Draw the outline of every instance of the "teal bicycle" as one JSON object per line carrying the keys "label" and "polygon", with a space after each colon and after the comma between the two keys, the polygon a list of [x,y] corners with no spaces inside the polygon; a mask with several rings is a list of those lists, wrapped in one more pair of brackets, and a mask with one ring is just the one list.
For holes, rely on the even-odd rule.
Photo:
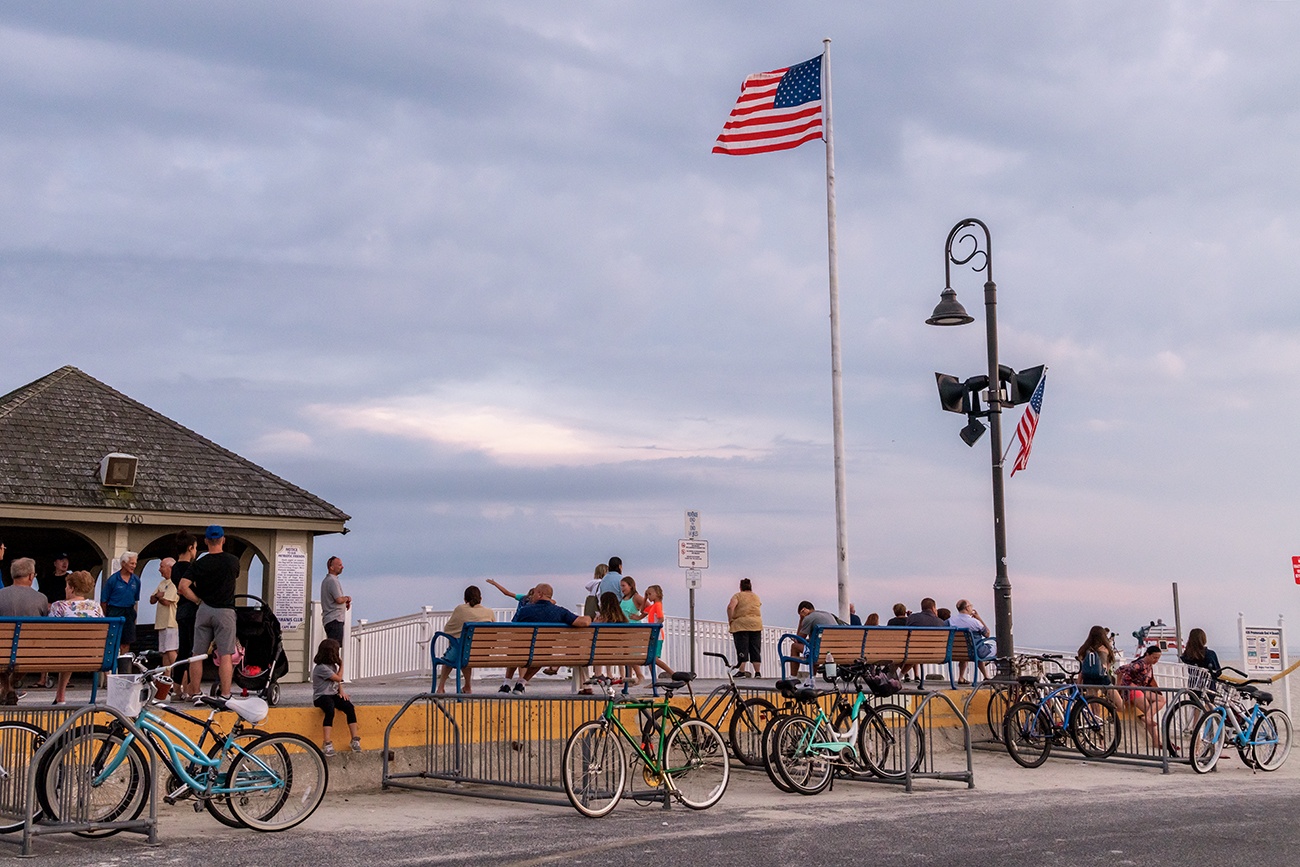
{"label": "teal bicycle", "polygon": [[[1265,771],[1277,770],[1288,757],[1291,744],[1292,726],[1287,714],[1279,708],[1264,709],[1273,701],[1273,696],[1255,686],[1271,681],[1246,679],[1242,684],[1216,683],[1215,702],[1196,726],[1192,735],[1189,756],[1194,771],[1203,774],[1213,770],[1227,742],[1234,743],[1246,766]],[[1225,666],[1224,671],[1232,671],[1246,678],[1245,673]]]}
{"label": "teal bicycle", "polygon": [[[786,789],[808,795],[817,794],[830,785],[835,774],[859,778],[875,775],[885,779],[902,779],[908,771],[907,756],[912,756],[911,771],[918,770],[925,757],[925,741],[920,727],[910,725],[912,715],[903,707],[892,704],[872,705],[869,698],[897,693],[898,682],[860,661],[841,667],[828,660],[822,674],[833,686],[835,699],[830,716],[816,703],[817,691],[807,688],[795,691],[794,698],[806,704],[811,715],[800,713],[785,716],[775,723],[766,757]],[[840,684],[852,685],[855,691],[852,700],[841,690]]]}
{"label": "teal bicycle", "polygon": [[[47,821],[58,822],[61,817],[101,824],[134,820],[142,813],[153,788],[146,750],[152,749],[171,772],[165,800],[172,803],[184,797],[194,797],[196,811],[205,808],[222,823],[262,831],[282,831],[305,821],[321,803],[328,785],[328,769],[319,747],[295,733],[268,733],[249,727],[267,717],[268,705],[260,698],[232,699],[201,697],[196,702],[211,709],[206,720],[156,701],[159,686],[171,685],[170,670],[206,656],[146,670],[147,654],[131,656],[139,675],[141,705],[133,723],[145,736],[143,742],[116,716],[107,724],[76,725],[45,753],[36,770],[38,804]],[[217,712],[235,712],[240,720],[225,734],[213,723]],[[84,836],[107,836],[119,830],[111,827],[82,832]],[[176,723],[198,727],[202,733],[196,741]]]}

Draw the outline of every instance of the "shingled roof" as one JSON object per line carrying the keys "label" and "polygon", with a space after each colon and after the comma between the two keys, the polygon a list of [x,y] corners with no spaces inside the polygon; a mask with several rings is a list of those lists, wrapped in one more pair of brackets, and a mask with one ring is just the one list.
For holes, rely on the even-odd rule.
{"label": "shingled roof", "polygon": [[[324,521],[333,525],[351,517],[324,500],[292,484],[108,386],[70,365],[0,397],[0,503],[30,505],[196,513],[205,515],[264,516]],[[101,458],[115,451],[139,457],[135,487],[123,491],[102,487],[98,474]]]}

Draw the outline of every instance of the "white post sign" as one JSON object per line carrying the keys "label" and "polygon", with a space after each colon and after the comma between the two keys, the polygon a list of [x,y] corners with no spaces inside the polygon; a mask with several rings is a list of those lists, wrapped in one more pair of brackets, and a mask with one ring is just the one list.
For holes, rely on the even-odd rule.
{"label": "white post sign", "polygon": [[693,590],[702,587],[702,572],[697,569],[687,569],[685,573],[686,585],[687,589]]}
{"label": "white post sign", "polygon": [[679,567],[689,569],[708,569],[708,541],[700,539],[681,539],[679,543]]}
{"label": "white post sign", "polygon": [[[1287,667],[1287,656],[1283,620],[1280,615],[1277,627],[1263,627],[1245,626],[1244,615],[1240,612],[1238,622],[1241,640],[1243,667],[1247,674],[1267,677],[1279,674]],[[1285,678],[1278,683],[1283,699],[1283,706],[1289,716],[1291,712],[1290,690]]]}
{"label": "white post sign", "polygon": [[698,510],[687,510],[685,513],[685,531],[684,535],[689,539],[695,539],[699,537],[701,532],[700,513]]}
{"label": "white post sign", "polygon": [[286,545],[281,547],[276,551],[274,589],[275,595],[273,608],[283,630],[297,629],[304,622],[306,610],[307,556],[305,549],[300,546]]}

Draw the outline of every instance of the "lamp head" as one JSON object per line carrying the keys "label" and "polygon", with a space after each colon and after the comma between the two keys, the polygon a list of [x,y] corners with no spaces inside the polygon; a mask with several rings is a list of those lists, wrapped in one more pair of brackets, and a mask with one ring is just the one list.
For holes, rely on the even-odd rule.
{"label": "lamp head", "polygon": [[934,310],[932,316],[926,320],[926,324],[940,326],[964,325],[974,321],[957,299],[955,291],[949,287],[944,289],[941,294],[941,300]]}
{"label": "lamp head", "polygon": [[961,430],[960,435],[961,440],[970,447],[973,447],[987,429],[985,425],[977,418],[970,418],[968,425]]}

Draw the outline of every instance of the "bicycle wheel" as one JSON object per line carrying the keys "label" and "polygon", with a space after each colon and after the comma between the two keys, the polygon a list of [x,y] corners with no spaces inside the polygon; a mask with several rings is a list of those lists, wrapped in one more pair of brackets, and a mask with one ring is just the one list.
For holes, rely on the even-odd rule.
{"label": "bicycle wheel", "polygon": [[777,769],[775,757],[776,751],[775,741],[776,731],[780,724],[786,717],[782,715],[771,717],[764,729],[762,741],[762,748],[763,766],[771,782],[780,790],[787,793],[793,793],[794,789],[786,782]]}
{"label": "bicycle wheel", "polygon": [[830,784],[833,774],[832,762],[810,745],[816,741],[830,741],[830,732],[810,718],[800,715],[786,718],[778,726],[774,736],[774,748],[773,759],[777,772],[793,791],[806,795],[812,795],[821,792]]}
{"label": "bicycle wheel", "polygon": [[730,765],[725,744],[721,735],[713,725],[698,719],[688,719],[673,729],[666,744],[663,769],[682,803],[692,809],[701,810],[713,806],[723,797],[729,780]]}
{"label": "bicycle wheel", "polygon": [[602,720],[594,720],[579,726],[568,739],[565,745],[562,758],[564,788],[569,801],[578,812],[592,818],[598,818],[611,812],[622,797],[627,774],[627,760],[618,733]]}
{"label": "bicycle wheel", "polygon": [[914,773],[921,767],[925,756],[925,738],[920,726],[908,727],[912,715],[903,707],[891,703],[867,709],[858,734],[858,747],[865,764],[872,773],[884,779],[900,779],[905,777],[907,772],[907,756],[909,745],[906,739],[910,739],[911,769]]}
{"label": "bicycle wheel", "polygon": [[8,833],[21,830],[29,813],[35,812],[34,820],[38,820],[42,814],[39,809],[34,810],[26,802],[26,780],[32,757],[44,742],[47,733],[39,727],[23,722],[13,720],[0,722],[0,833]]}
{"label": "bicycle wheel", "polygon": [[[206,799],[205,808],[221,824],[234,828],[245,827],[230,808],[230,794],[215,794]],[[189,773],[200,781],[205,781],[207,774],[216,772],[215,788],[229,788],[229,771],[238,752],[233,750],[222,755],[222,763],[214,769],[193,766]],[[233,742],[246,749],[255,741],[270,734],[256,729],[246,729],[234,735]],[[216,758],[223,753],[224,743],[218,743],[213,745],[208,754],[210,758]]]}
{"label": "bicycle wheel", "polygon": [[1049,712],[1040,711],[1040,705],[1019,701],[1009,709],[1004,721],[1004,743],[1011,757],[1020,765],[1027,768],[1036,768],[1043,764],[1050,753],[1054,731]]}
{"label": "bicycle wheel", "polygon": [[289,733],[275,733],[263,737],[246,746],[236,746],[228,773],[228,788],[233,789],[228,798],[228,806],[235,819],[251,829],[266,832],[276,832],[294,827],[309,817],[320,804],[328,788],[328,769],[324,756],[318,747],[303,736]]}
{"label": "bicycle wheel", "polygon": [[1189,756],[1193,770],[1200,774],[1205,774],[1212,770],[1220,757],[1224,745],[1225,723],[1223,714],[1217,709],[1206,714],[1198,724],[1193,734]]}
{"label": "bicycle wheel", "polygon": [[1165,745],[1174,749],[1177,757],[1191,757],[1191,743],[1196,727],[1206,711],[1201,704],[1191,699],[1185,698],[1176,702],[1167,709],[1163,725],[1164,741]]}
{"label": "bicycle wheel", "polygon": [[1009,687],[997,687],[990,692],[986,713],[987,724],[993,740],[999,743],[1003,743],[1003,724],[1007,711],[1014,702]]}
{"label": "bicycle wheel", "polygon": [[1073,705],[1068,726],[1071,738],[1081,753],[1091,758],[1108,758],[1116,752],[1120,739],[1120,724],[1117,710],[1109,700],[1099,697],[1089,698],[1082,695]]}
{"label": "bicycle wheel", "polygon": [[730,723],[728,735],[732,753],[738,761],[747,766],[756,767],[762,765],[762,737],[768,722],[776,716],[776,708],[771,702],[761,698],[752,698],[740,703]]}
{"label": "bicycle wheel", "polygon": [[[96,725],[92,727],[75,727],[43,757],[37,771],[37,795],[40,808],[49,822],[87,822],[102,823],[133,820],[139,817],[148,799],[151,785],[148,760],[139,742],[133,739],[128,746],[124,735],[118,727]],[[112,836],[121,829],[98,829],[76,832],[80,836],[93,838]]]}
{"label": "bicycle wheel", "polygon": [[1279,708],[1269,709],[1252,727],[1249,738],[1254,763],[1261,771],[1272,771],[1278,769],[1288,757],[1291,744],[1292,726],[1287,714]]}

